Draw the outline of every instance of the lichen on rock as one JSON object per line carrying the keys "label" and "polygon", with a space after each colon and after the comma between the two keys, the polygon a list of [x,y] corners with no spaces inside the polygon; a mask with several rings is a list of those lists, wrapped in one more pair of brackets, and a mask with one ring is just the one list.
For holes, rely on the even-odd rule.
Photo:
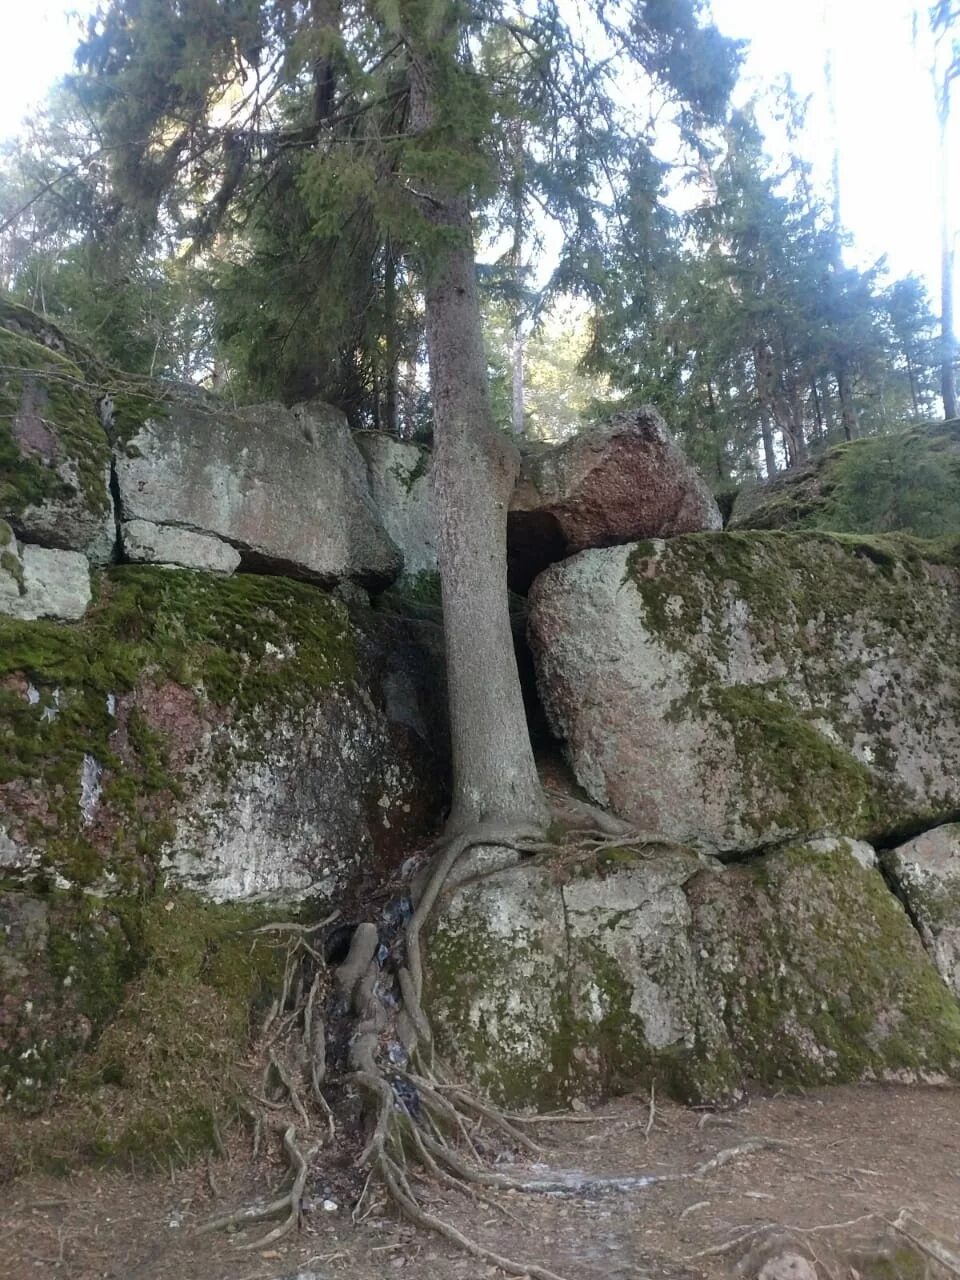
{"label": "lichen on rock", "polygon": [[513,1105],[547,1107],[655,1086],[680,1100],[716,1104],[736,1099],[748,1079],[772,1087],[872,1079],[939,1079],[960,1077],[960,1012],[878,870],[862,864],[852,842],[839,840],[828,845],[798,846],[729,868],[675,847],[613,850],[601,863],[566,870],[536,861],[459,886],[445,898],[430,936],[427,1000],[441,1052],[498,1099]]}
{"label": "lichen on rock", "polygon": [[956,543],[776,533],[701,534],[581,554],[542,575],[531,596],[530,631],[544,705],[580,783],[593,798],[649,832],[731,857],[784,840],[836,833],[872,840],[943,820],[960,806],[960,582]]}

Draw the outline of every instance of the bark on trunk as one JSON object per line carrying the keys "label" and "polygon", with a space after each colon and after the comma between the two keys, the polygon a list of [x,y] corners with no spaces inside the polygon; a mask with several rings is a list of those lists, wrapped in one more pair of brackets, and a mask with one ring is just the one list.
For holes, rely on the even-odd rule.
{"label": "bark on trunk", "polygon": [[946,419],[956,418],[958,414],[955,362],[956,356],[956,343],[954,329],[953,266],[952,230],[949,213],[950,174],[948,134],[949,108],[949,80],[944,85],[939,105],[940,190],[941,236],[941,391]]}
{"label": "bark on trunk", "polygon": [[[426,332],[434,421],[433,479],[438,521],[438,555],[442,588],[453,759],[453,804],[447,829],[453,834],[486,820],[546,823],[547,810],[535,766],[523,704],[509,616],[506,569],[507,510],[519,459],[511,442],[496,430],[489,398],[469,204],[464,196],[434,187],[423,205],[429,219],[445,233],[440,250],[434,247],[423,266]],[[412,40],[411,123],[415,132],[429,127],[435,113],[430,59],[418,56]]]}
{"label": "bark on trunk", "polygon": [[524,402],[525,398],[524,379],[524,344],[519,322],[514,329],[512,353],[512,423],[514,435],[521,438],[525,435]]}
{"label": "bark on trunk", "polygon": [[846,369],[841,365],[838,370],[836,379],[841,409],[841,418],[845,439],[849,441],[857,439],[859,435],[859,424],[858,417],[854,403],[851,382]]}
{"label": "bark on trunk", "polygon": [[766,471],[766,475],[768,479],[775,475],[778,471],[773,435],[771,428],[769,413],[765,410],[761,410],[761,433]]}

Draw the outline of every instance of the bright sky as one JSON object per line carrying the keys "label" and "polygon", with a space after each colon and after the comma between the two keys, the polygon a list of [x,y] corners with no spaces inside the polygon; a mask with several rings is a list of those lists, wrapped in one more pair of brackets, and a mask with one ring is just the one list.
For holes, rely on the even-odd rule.
{"label": "bright sky", "polygon": [[[926,276],[936,305],[939,272],[938,177],[929,78],[911,46],[909,0],[715,0],[711,0],[716,22],[727,34],[751,38],[747,72],[754,86],[789,71],[799,92],[814,94],[811,137],[819,144],[813,157],[819,178],[829,178],[831,143],[823,73],[824,51],[828,37],[834,48],[834,74],[838,109],[843,219],[855,237],[854,259],[862,264],[886,252],[895,275],[914,271]],[[20,119],[56,79],[70,69],[79,19],[66,17],[68,0],[5,0],[4,40],[0,52],[0,139],[16,131]],[[68,9],[82,15],[93,9],[93,0],[73,0]],[[952,207],[960,211],[960,192]]]}

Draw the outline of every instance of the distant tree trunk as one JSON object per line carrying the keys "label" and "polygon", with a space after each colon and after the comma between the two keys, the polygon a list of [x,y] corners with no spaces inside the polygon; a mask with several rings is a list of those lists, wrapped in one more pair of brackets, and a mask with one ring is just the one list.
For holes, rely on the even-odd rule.
{"label": "distant tree trunk", "polygon": [[763,447],[766,473],[768,479],[775,475],[778,469],[777,465],[773,434],[771,427],[770,416],[767,410],[761,408],[760,423],[761,435]]}
{"label": "distant tree trunk", "polygon": [[951,64],[943,73],[942,83],[936,79],[937,73],[934,66],[934,89],[936,98],[939,132],[941,243],[941,391],[946,419],[956,418],[958,414],[955,362],[956,356],[956,342],[954,326],[953,270],[954,266],[953,237],[950,215],[950,153],[948,131],[950,113],[952,81],[960,72],[956,64]]}
{"label": "distant tree trunk", "polygon": [[773,351],[763,342],[754,347],[754,362],[758,396],[761,408],[777,426],[781,433],[788,468],[796,465],[807,457],[807,450],[803,424],[803,407],[799,396],[795,394],[789,399],[783,390]]}
{"label": "distant tree trunk", "polygon": [[399,435],[398,403],[399,355],[399,327],[397,301],[397,282],[398,262],[388,241],[385,251],[384,308],[385,349],[384,392],[384,429],[392,435]]}
{"label": "distant tree trunk", "polygon": [[841,410],[841,419],[845,439],[849,441],[859,438],[859,423],[858,416],[854,402],[851,382],[847,371],[841,362],[836,377]]}
{"label": "distant tree trunk", "polygon": [[512,424],[514,435],[521,438],[525,435],[525,396],[524,373],[524,343],[519,320],[514,327],[512,354]]}
{"label": "distant tree trunk", "polygon": [[[425,205],[426,215],[445,233],[442,250],[423,265],[426,330],[435,430],[432,472],[438,517],[438,556],[441,576],[453,758],[453,803],[447,830],[454,833],[486,820],[545,823],[546,807],[535,766],[523,704],[509,618],[506,576],[506,518],[518,464],[516,449],[496,428],[489,399],[470,212],[466,197],[435,185]],[[435,117],[435,93],[431,55],[414,34],[407,42],[411,51],[411,128],[415,133],[427,129]]]}
{"label": "distant tree trunk", "polygon": [[814,407],[815,423],[814,439],[818,442],[822,442],[824,435],[824,423],[816,378],[811,378],[810,387]]}
{"label": "distant tree trunk", "polygon": [[909,349],[905,347],[904,351],[907,367],[908,376],[914,420],[919,420],[920,414],[917,387],[916,374],[912,358]]}
{"label": "distant tree trunk", "polygon": [[825,433],[828,437],[833,427],[833,409],[829,376],[825,375],[820,379],[820,401]]}

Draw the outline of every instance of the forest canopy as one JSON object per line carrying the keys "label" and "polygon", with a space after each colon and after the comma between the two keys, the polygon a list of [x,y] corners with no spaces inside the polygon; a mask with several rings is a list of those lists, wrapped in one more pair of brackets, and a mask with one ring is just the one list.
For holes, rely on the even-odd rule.
{"label": "forest canopy", "polygon": [[[781,468],[830,443],[927,419],[940,410],[944,366],[956,362],[918,277],[891,280],[882,261],[864,270],[848,265],[836,193],[813,180],[803,103],[786,82],[736,109],[730,106],[741,50],[704,21],[699,4],[674,0],[590,12],[575,24],[555,5],[464,6],[458,34],[464,53],[429,138],[412,136],[402,6],[273,0],[197,0],[189,5],[113,0],[91,18],[72,73],[4,153],[0,170],[0,288],[93,343],[103,358],[128,371],[204,383],[241,400],[319,396],[343,407],[353,425],[426,438],[432,429],[425,366],[423,280],[412,251],[430,253],[427,221],[409,191],[440,169],[468,194],[475,225],[491,393],[497,422],[515,433],[555,439],[615,405],[654,402],[717,490]],[[940,43],[942,108],[949,113],[957,14],[940,3],[920,16]],[[774,119],[788,150],[765,139],[760,122]]]}

